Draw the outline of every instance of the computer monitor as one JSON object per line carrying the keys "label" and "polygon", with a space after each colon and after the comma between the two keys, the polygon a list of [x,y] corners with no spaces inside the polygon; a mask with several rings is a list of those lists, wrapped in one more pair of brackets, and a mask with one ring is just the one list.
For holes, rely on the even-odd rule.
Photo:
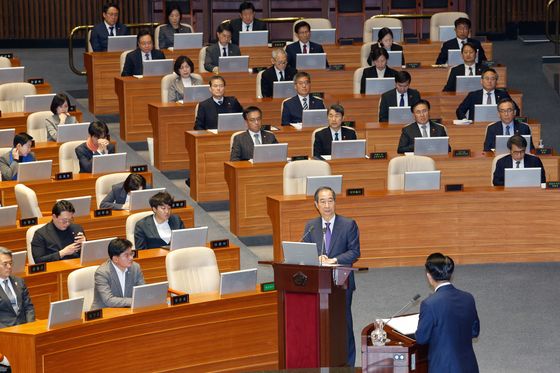
{"label": "computer monitor", "polygon": [[20,275],[25,274],[25,264],[27,255],[27,251],[23,251],[13,252],[12,255],[12,273],[15,275]]}
{"label": "computer monitor", "polygon": [[444,26],[439,26],[439,41],[445,42],[446,41],[456,38],[455,28],[454,25],[448,25]]}
{"label": "computer monitor", "polygon": [[477,75],[472,76],[456,76],[456,92],[469,92],[481,89],[481,76]]}
{"label": "computer monitor", "polygon": [[464,63],[460,49],[452,49],[448,50],[448,58],[447,65],[452,66],[459,65]]}
{"label": "computer monitor", "polygon": [[506,168],[504,176],[504,188],[521,187],[541,187],[541,173],[542,171],[540,167],[536,167],[534,168]]}
{"label": "computer monitor", "polygon": [[390,90],[394,89],[395,85],[395,81],[394,78],[366,78],[365,94],[368,95],[378,94],[382,94]]}
{"label": "computer monitor", "polygon": [[474,117],[474,122],[494,122],[500,120],[498,113],[496,104],[491,105],[483,104],[476,104],[474,110],[475,110]]}
{"label": "computer monitor", "polygon": [[266,144],[254,145],[253,163],[285,162],[287,161],[288,149],[288,143],[280,143],[276,144]]}
{"label": "computer monitor", "polygon": [[136,49],[137,43],[137,35],[121,35],[119,36],[108,36],[108,40],[107,49],[108,52],[114,52],[132,50]]}
{"label": "computer monitor", "polygon": [[5,147],[13,147],[13,140],[15,136],[15,128],[11,128],[7,129],[0,129],[0,148]]}
{"label": "computer monitor", "polygon": [[80,297],[64,300],[53,302],[50,303],[50,307],[47,326],[48,330],[69,325],[78,324],[82,322],[82,316],[84,297]]}
{"label": "computer monitor", "polygon": [[154,188],[150,189],[135,190],[130,192],[129,205],[131,211],[143,210],[150,209],[149,201],[151,197],[160,192],[164,192],[167,188]]}
{"label": "computer monitor", "polygon": [[117,237],[113,237],[111,238],[107,238],[95,240],[88,241],[84,241],[82,244],[80,256],[80,265],[85,266],[98,263],[107,260],[108,256],[108,246],[111,241]]}
{"label": "computer monitor", "polygon": [[286,241],[282,241],[282,247],[284,260],[283,261],[284,264],[308,265],[315,266],[320,266],[318,251],[316,243],[292,242]]}
{"label": "computer monitor", "polygon": [[[402,27],[398,27],[392,26],[394,27],[389,27],[393,34],[393,39],[395,42],[399,42],[403,40],[402,37]],[[382,27],[373,27],[372,30],[372,40],[378,40],[378,34]]]}
{"label": "computer monitor", "polygon": [[16,226],[17,216],[17,212],[18,206],[16,205],[12,205],[10,206],[0,207],[0,228],[7,227],[14,227]]}
{"label": "computer monitor", "polygon": [[331,159],[357,158],[364,158],[366,153],[366,139],[361,139],[359,140],[351,140],[337,141],[333,141],[331,147]]}
{"label": "computer monitor", "polygon": [[325,29],[315,29],[315,27],[312,31],[310,40],[316,43],[323,45],[331,45],[336,44],[336,30],[335,28]]}
{"label": "computer monitor", "polygon": [[392,67],[401,67],[402,65],[402,56],[403,52],[401,51],[387,51],[389,58],[387,62],[387,66]]}
{"label": "computer monitor", "polygon": [[320,127],[328,125],[327,113],[327,109],[311,109],[307,110],[303,110],[302,115],[302,128],[311,128]]}
{"label": "computer monitor", "polygon": [[24,73],[25,69],[22,65],[17,67],[8,67],[0,68],[0,84],[10,83],[15,82],[24,82]]}
{"label": "computer monitor", "polygon": [[414,140],[414,155],[447,155],[449,150],[449,137],[416,137]]}
{"label": "computer monitor", "polygon": [[52,171],[52,160],[44,160],[42,161],[37,161],[20,163],[18,166],[17,181],[22,182],[37,180],[47,180],[51,179]]}
{"label": "computer monitor", "polygon": [[184,103],[189,102],[200,102],[205,100],[211,97],[212,95],[207,85],[199,85],[195,86],[185,86],[183,92],[184,96],[183,101]]}
{"label": "computer monitor", "polygon": [[250,291],[255,291],[257,282],[257,268],[256,268],[242,270],[229,272],[224,272],[220,274],[220,296],[226,295],[234,293]]}
{"label": "computer monitor", "polygon": [[414,122],[414,117],[411,111],[410,106],[406,106],[402,107],[389,107],[389,111],[388,124],[406,124]]}
{"label": "computer monitor", "polygon": [[203,42],[203,33],[174,33],[174,50],[193,49],[201,49]]}
{"label": "computer monitor", "polygon": [[157,60],[142,60],[143,68],[143,76],[147,77],[152,76],[162,76],[167,75],[173,72],[173,68],[174,60],[172,59],[161,59]]}
{"label": "computer monitor", "polygon": [[296,93],[293,81],[277,81],[273,82],[273,98],[285,98],[292,97],[296,95]]}
{"label": "computer monitor", "polygon": [[74,217],[90,216],[91,207],[91,195],[87,196],[73,197],[69,198],[57,199],[57,202],[61,200],[65,200],[71,202],[75,210]]}
{"label": "computer monitor", "polygon": [[413,172],[405,172],[404,177],[404,190],[407,191],[436,190],[440,190],[440,185],[441,171],[415,171]]}
{"label": "computer monitor", "polygon": [[246,129],[246,125],[242,113],[219,113],[218,116],[218,121],[217,128],[218,132],[227,131],[240,131]]}
{"label": "computer monitor", "polygon": [[170,250],[173,250],[193,247],[206,246],[207,239],[208,233],[208,226],[201,227],[182,229],[172,230],[171,235],[170,246]]}
{"label": "computer monitor", "polygon": [[239,46],[242,47],[266,46],[268,46],[268,30],[261,30],[257,31],[241,31],[239,34]]}
{"label": "computer monitor", "polygon": [[92,168],[92,174],[98,174],[120,172],[126,171],[126,153],[115,153],[113,154],[97,155],[93,155]]}
{"label": "computer monitor", "polygon": [[33,95],[24,95],[23,111],[27,113],[31,113],[41,111],[50,111],[50,106],[55,95],[56,94],[37,94]]}
{"label": "computer monitor", "polygon": [[134,286],[133,290],[131,310],[134,311],[141,309],[150,308],[163,307],[167,306],[167,299],[168,283],[166,280],[165,282],[161,282],[143,285]]}
{"label": "computer monitor", "polygon": [[[507,143],[510,137],[514,135],[496,135],[495,140],[495,147],[494,151],[495,155],[505,154],[509,154],[511,152],[510,151],[507,146]],[[522,135],[526,140],[527,141],[526,154],[530,154],[531,135]]]}
{"label": "computer monitor", "polygon": [[307,70],[320,69],[324,70],[326,67],[326,53],[310,53],[306,54],[296,54],[296,70]]}
{"label": "computer monitor", "polygon": [[62,143],[72,141],[86,140],[88,136],[89,123],[75,123],[73,124],[59,124],[57,132],[57,142]]}
{"label": "computer monitor", "polygon": [[249,56],[228,56],[224,57],[220,56],[219,59],[219,69],[220,73],[231,72],[242,72],[247,73],[249,68],[248,69],[249,63]]}
{"label": "computer monitor", "polygon": [[313,196],[318,188],[325,186],[331,188],[336,194],[340,194],[342,190],[342,175],[330,175],[326,176],[306,176],[306,195]]}

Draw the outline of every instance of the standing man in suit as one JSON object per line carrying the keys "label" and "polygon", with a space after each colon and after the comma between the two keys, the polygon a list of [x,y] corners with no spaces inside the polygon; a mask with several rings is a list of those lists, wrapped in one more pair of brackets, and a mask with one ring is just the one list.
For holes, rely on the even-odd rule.
{"label": "standing man in suit", "polygon": [[450,282],[454,269],[454,262],[451,258],[440,253],[434,253],[428,256],[425,265],[427,280],[435,292],[421,303],[418,326],[415,334],[417,344],[429,344],[428,363],[428,371],[442,373],[478,373],[478,366],[471,339],[478,337],[480,330],[480,324],[473,296],[469,293],[455,288]]}
{"label": "standing man in suit", "polygon": [[[335,206],[336,194],[330,187],[319,187],[314,195],[315,204],[320,216],[307,222],[304,232],[309,232],[304,235],[304,242],[316,243],[320,262],[330,264],[338,264],[350,266],[360,257],[360,243],[358,226],[354,220],[335,214]],[[353,272],[348,277],[348,286],[346,294],[347,354],[347,365],[353,367],[355,363],[355,344],[353,330],[353,323],[351,309],[353,292],[356,288]]]}
{"label": "standing man in suit", "polygon": [[209,88],[213,96],[199,103],[195,121],[194,129],[196,130],[217,129],[218,118],[218,114],[223,113],[238,113],[244,111],[238,100],[233,96],[224,96],[226,83],[224,78],[218,75],[210,77]]}
{"label": "standing man in suit", "polygon": [[90,40],[91,45],[94,52],[107,51],[108,39],[109,36],[119,36],[128,34],[128,30],[125,24],[118,23],[119,14],[120,10],[117,4],[110,2],[111,3],[104,4],[102,8],[102,14],[104,21],[95,25],[91,33]]}
{"label": "standing man in suit", "polygon": [[530,154],[526,154],[527,141],[524,137],[518,134],[514,134],[508,141],[507,146],[510,151],[510,154],[501,158],[497,161],[493,177],[493,186],[504,186],[505,180],[505,168],[530,168],[541,167],[541,183],[546,183],[546,176],[544,167],[539,157]]}
{"label": "standing man in suit", "polygon": [[261,109],[255,106],[250,106],[243,110],[243,117],[247,126],[247,131],[241,133],[234,137],[230,157],[230,161],[236,161],[253,159],[254,145],[265,144],[276,144],[278,142],[273,133],[262,129],[262,113]]}
{"label": "standing man in suit", "polygon": [[443,43],[439,54],[435,63],[438,65],[446,64],[448,59],[448,51],[455,49],[455,50],[460,49],[464,44],[469,43],[474,45],[478,54],[478,62],[482,62],[487,60],[486,56],[482,47],[480,41],[469,37],[471,26],[471,21],[467,18],[460,17],[455,22],[455,28],[456,38],[451,39]]}
{"label": "standing man in suit", "polygon": [[108,246],[108,253],[109,259],[98,267],[94,276],[95,281],[94,298],[91,308],[93,310],[104,308],[122,308],[131,307],[132,303],[132,295],[134,286],[143,285],[145,283],[143,274],[139,264],[134,262],[132,250],[132,243],[126,239],[116,238],[111,241]]}
{"label": "standing man in suit", "polygon": [[430,108],[430,104],[428,100],[421,99],[411,107],[411,110],[415,119],[415,122],[403,127],[399,141],[397,152],[401,154],[407,152],[414,152],[414,139],[417,137],[443,137],[447,136],[446,128],[440,124],[430,120],[430,116],[429,112]]}
{"label": "standing man in suit", "polygon": [[240,18],[235,19],[230,21],[232,32],[232,43],[239,46],[239,33],[249,31],[258,31],[267,30],[267,24],[255,18],[255,13],[256,9],[252,3],[247,1],[245,1],[240,4],[239,9]]}
{"label": "standing man in suit", "polygon": [[397,71],[395,75],[395,88],[382,94],[379,106],[379,122],[387,122],[389,119],[389,107],[403,107],[415,105],[421,98],[420,93],[416,90],[409,88],[411,81],[411,75],[406,71]]}
{"label": "standing man in suit", "polygon": [[311,89],[311,80],[310,75],[306,72],[298,72],[294,77],[294,84],[297,95],[285,100],[282,104],[282,119],[281,121],[282,125],[289,125],[292,123],[301,123],[302,121],[303,110],[316,109],[325,109],[325,107],[322,99],[311,95],[309,93]]}
{"label": "standing man in suit", "polygon": [[165,59],[165,55],[160,50],[154,49],[152,34],[147,30],[141,30],[137,36],[137,47],[134,51],[127,53],[121,76],[143,75],[143,61]]}
{"label": "standing man in suit", "polygon": [[342,105],[334,104],[330,106],[328,113],[328,122],[329,126],[315,133],[315,138],[313,148],[313,157],[319,159],[323,159],[321,155],[331,155],[332,141],[355,140],[357,138],[355,130],[347,127],[343,127],[342,124],[344,117],[344,109]]}
{"label": "standing man in suit", "polygon": [[319,44],[310,41],[311,35],[311,28],[310,24],[305,21],[299,21],[295,26],[295,32],[299,40],[285,47],[288,57],[288,63],[291,67],[296,68],[296,62],[297,54],[320,53],[324,53],[323,47]]}
{"label": "standing man in suit", "polygon": [[[476,104],[496,105],[502,98],[507,98],[511,99],[510,95],[505,90],[496,88],[499,77],[495,69],[489,68],[482,73],[481,78],[482,89],[470,92],[465,98],[456,110],[457,119],[463,119],[468,117],[469,120],[474,120],[475,112],[474,114]],[[516,115],[519,115],[519,107],[515,103]]]}
{"label": "standing man in suit", "polygon": [[236,56],[240,56],[241,54],[239,47],[235,44],[231,44],[232,34],[232,26],[228,23],[224,23],[217,26],[216,34],[218,42],[207,47],[204,65],[205,70],[217,74],[219,73],[219,57]]}
{"label": "standing man in suit", "polygon": [[[490,151],[496,147],[496,136],[501,135],[512,135],[516,134],[523,135],[532,135],[531,130],[528,124],[515,120],[515,104],[511,98],[504,98],[499,101],[497,105],[498,114],[500,118],[500,121],[491,124],[487,127],[485,140],[484,143],[484,151]],[[535,148],[531,140],[531,149]]]}
{"label": "standing man in suit", "polygon": [[465,43],[461,49],[462,57],[465,64],[458,65],[452,68],[449,73],[447,82],[443,90],[447,92],[456,92],[456,82],[458,76],[471,76],[480,75],[483,71],[482,65],[475,63],[476,53],[476,47],[471,43]]}
{"label": "standing man in suit", "polygon": [[266,69],[261,76],[261,89],[262,97],[273,97],[273,86],[275,81],[292,81],[297,71],[296,69],[291,66],[287,65],[287,54],[282,48],[275,48],[272,53],[272,66]]}
{"label": "standing man in suit", "polygon": [[35,311],[27,288],[24,282],[21,278],[12,275],[12,251],[0,246],[0,328],[8,327],[35,321]]}

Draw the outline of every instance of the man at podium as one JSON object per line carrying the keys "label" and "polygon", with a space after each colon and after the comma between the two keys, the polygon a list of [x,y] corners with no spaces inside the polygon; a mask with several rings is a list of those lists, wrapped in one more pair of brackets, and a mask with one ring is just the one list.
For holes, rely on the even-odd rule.
{"label": "man at podium", "polygon": [[[315,205],[321,216],[311,220],[305,225],[305,231],[304,242],[316,243],[318,250],[319,257],[322,263],[331,264],[341,264],[350,266],[360,257],[360,246],[358,226],[354,220],[335,214],[335,205],[336,193],[329,187],[319,187],[314,195]],[[355,344],[353,330],[353,324],[351,311],[352,295],[356,287],[353,273],[350,273],[348,281],[348,287],[346,293],[347,350],[348,354],[347,362],[348,366],[353,367],[355,362]]]}

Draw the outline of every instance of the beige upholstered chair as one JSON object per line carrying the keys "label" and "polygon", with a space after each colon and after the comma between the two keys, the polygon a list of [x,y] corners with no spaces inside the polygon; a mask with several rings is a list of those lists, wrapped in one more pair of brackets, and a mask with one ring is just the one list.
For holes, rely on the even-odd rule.
{"label": "beige upholstered chair", "polygon": [[363,72],[366,67],[361,67],[357,69],[356,69],[353,76],[353,93],[356,94],[360,94],[361,79],[363,74]]}
{"label": "beige upholstered chair", "polygon": [[0,68],[5,68],[12,67],[10,59],[9,59],[5,57],[0,57]]}
{"label": "beige upholstered chair", "polygon": [[32,248],[31,243],[35,232],[46,224],[42,223],[44,224],[40,224],[32,226],[26,231],[26,241],[27,259],[29,264],[35,264],[34,258],[32,252]]}
{"label": "beige upholstered chair", "polygon": [[360,63],[362,67],[368,67],[370,66],[367,62],[371,49],[371,45],[375,43],[374,42],[370,42],[368,43],[364,43],[361,48],[360,53]]}
{"label": "beige upholstered chair", "polygon": [[315,128],[317,129],[313,130],[311,137],[311,153],[313,156],[314,152],[314,144],[316,136],[316,133],[328,127],[322,126],[324,127]]}
{"label": "beige upholstered chair", "polygon": [[78,159],[74,149],[85,141],[71,141],[61,144],[59,150],[59,172],[72,172],[78,175],[80,168]]}
{"label": "beige upholstered chair", "polygon": [[[402,20],[395,18],[374,18],[372,17],[364,22],[363,37],[363,43],[377,42],[378,38],[378,35],[373,35],[371,30],[375,27],[381,28],[386,27],[401,27],[401,31],[403,29]],[[403,40],[393,40],[398,43]],[[405,33],[401,32],[401,36]]]}
{"label": "beige upholstered chair", "polygon": [[42,213],[39,207],[37,196],[34,190],[24,185],[25,184],[17,183],[14,188],[16,200],[21,214],[21,218],[25,219],[35,217],[40,218],[42,217]]}
{"label": "beige upholstered chair", "polygon": [[127,54],[133,51],[134,50],[125,50],[127,51],[123,51],[120,56],[120,72],[122,73],[126,58]]}
{"label": "beige upholstered chair", "polygon": [[295,32],[295,27],[297,23],[304,21],[308,23],[311,27],[311,32],[315,29],[328,29],[332,28],[332,26],[330,20],[325,18],[304,18],[306,19],[299,20],[293,23],[293,41],[298,41],[298,38],[296,33]]}
{"label": "beige upholstered chair", "polygon": [[220,277],[216,258],[213,250],[206,247],[190,247],[171,251],[166,257],[166,271],[169,284],[169,288],[176,290],[183,291],[190,294],[208,292],[214,292],[219,290]]}
{"label": "beige upholstered chair", "polygon": [[405,172],[414,171],[432,171],[436,169],[434,160],[426,156],[406,155],[405,156],[401,156],[391,159],[388,166],[387,187],[388,190],[402,190],[404,187],[404,176]]}
{"label": "beige upholstered chair", "polygon": [[47,140],[46,119],[52,116],[54,114],[50,111],[41,111],[39,112],[35,112],[30,114],[27,119],[27,133],[32,136],[35,142],[46,142]]}
{"label": "beige upholstered chair", "polygon": [[454,22],[459,18],[463,17],[464,18],[469,18],[468,14],[461,12],[442,12],[432,15],[430,21],[430,41],[439,41],[439,26],[454,26]]}
{"label": "beige upholstered chair", "polygon": [[502,158],[510,154],[506,153],[505,154],[501,154],[494,157],[492,163],[491,171],[490,176],[490,185],[493,186],[493,177],[496,167],[497,161]]}
{"label": "beige upholstered chair", "polygon": [[134,231],[135,229],[136,223],[140,220],[145,217],[153,214],[154,213],[150,210],[151,211],[145,211],[132,214],[127,218],[125,225],[126,239],[133,243],[133,247],[135,247]]}
{"label": "beige upholstered chair", "polygon": [[68,295],[69,299],[81,297],[84,296],[83,311],[89,311],[93,302],[95,287],[95,273],[99,265],[81,268],[73,271],[69,274],[67,279]]}
{"label": "beige upholstered chair", "polygon": [[91,39],[92,29],[89,29],[87,33],[87,52],[92,52],[93,50],[90,39]]}
{"label": "beige upholstered chair", "polygon": [[237,131],[233,133],[230,138],[230,151],[233,145],[234,138],[238,135],[243,133],[246,131]]}
{"label": "beige upholstered chair", "polygon": [[18,112],[23,112],[23,100],[25,95],[32,95],[37,93],[35,86],[29,83],[25,82],[17,82],[13,83],[6,83],[0,85],[0,111],[5,113]]}
{"label": "beige upholstered chair", "polygon": [[206,50],[207,48],[206,46],[202,48],[201,48],[199,52],[199,72],[201,73],[205,73],[208,71],[206,71],[204,66],[206,54]]}
{"label": "beige upholstered chair", "polygon": [[288,195],[305,194],[306,188],[307,176],[326,176],[331,175],[331,168],[328,163],[320,160],[302,160],[287,163],[284,168],[283,173],[283,194]]}
{"label": "beige upholstered chair", "polygon": [[168,90],[169,88],[173,83],[177,77],[177,74],[173,73],[164,76],[161,81],[161,101],[165,103],[169,102],[168,95]]}
{"label": "beige upholstered chair", "polygon": [[121,173],[115,173],[101,176],[96,180],[95,187],[96,202],[98,209],[101,202],[107,195],[110,192],[113,185],[123,182],[131,174],[128,172],[123,172]]}
{"label": "beige upholstered chair", "polygon": [[264,72],[264,70],[263,70],[259,72],[258,73],[256,77],[256,97],[259,98],[263,98],[262,94],[261,85],[262,75]]}
{"label": "beige upholstered chair", "polygon": [[[161,24],[155,28],[154,35],[155,48],[158,49],[160,49],[159,44],[159,35],[161,27],[165,26],[165,24]],[[193,27],[191,25],[183,23],[180,24],[183,26],[189,28],[191,33],[195,32],[194,31]]]}

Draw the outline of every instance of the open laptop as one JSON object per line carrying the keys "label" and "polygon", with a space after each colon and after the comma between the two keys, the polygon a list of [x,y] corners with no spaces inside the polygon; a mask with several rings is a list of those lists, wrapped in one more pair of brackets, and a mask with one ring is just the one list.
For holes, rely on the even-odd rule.
{"label": "open laptop", "polygon": [[330,175],[326,176],[307,176],[306,181],[306,196],[313,196],[318,188],[325,186],[331,188],[336,194],[340,194],[342,190],[342,175]]}
{"label": "open laptop", "polygon": [[404,107],[389,107],[389,111],[388,122],[390,124],[407,124],[415,121],[409,105]]}
{"label": "open laptop", "polygon": [[[508,149],[507,144],[508,140],[513,136],[513,134],[511,135],[496,135],[495,140],[495,147],[494,151],[495,155],[504,154],[509,154],[510,150]],[[528,144],[525,151],[527,155],[528,154],[530,153],[531,145],[530,147],[531,141],[531,135],[521,135],[524,137]]]}
{"label": "open laptop", "polygon": [[50,307],[47,326],[49,330],[58,327],[81,323],[82,321],[82,316],[84,297],[80,297],[64,300],[53,302],[50,303]]}
{"label": "open laptop", "polygon": [[143,68],[143,77],[156,76],[163,76],[169,74],[173,72],[173,68],[174,60],[172,59],[161,59],[157,60],[142,60]]}
{"label": "open laptop", "polygon": [[219,73],[232,72],[242,72],[247,73],[249,68],[249,55],[243,56],[225,56],[227,57],[219,56]]}
{"label": "open laptop", "polygon": [[261,30],[257,31],[241,31],[239,34],[239,46],[241,47],[264,46],[268,46],[268,30]]}
{"label": "open laptop", "polygon": [[89,123],[76,123],[74,124],[59,124],[57,132],[57,142],[60,143],[83,140],[87,139],[88,133]]}
{"label": "open laptop", "polygon": [[506,168],[504,176],[504,187],[508,188],[515,187],[541,187],[541,173],[542,171],[540,167],[535,168]]}
{"label": "open laptop", "polygon": [[25,273],[25,265],[26,261],[27,253],[26,251],[20,251],[18,252],[13,252],[12,255],[12,272],[14,275],[23,274]]}
{"label": "open laptop", "polygon": [[108,36],[108,40],[107,49],[108,52],[116,52],[121,51],[132,50],[136,49],[137,43],[137,35],[122,35],[120,36]]}
{"label": "open laptop", "polygon": [[13,140],[15,136],[15,128],[11,128],[7,129],[0,129],[0,148],[5,147],[13,147]]}
{"label": "open laptop", "polygon": [[246,129],[246,125],[242,113],[219,113],[218,116],[218,121],[217,128],[218,132],[225,131],[238,131]]}
{"label": "open laptop", "polygon": [[447,65],[450,66],[454,66],[459,65],[464,63],[463,58],[462,60],[461,50],[459,49],[452,49],[448,50],[448,56]]}
{"label": "open laptop", "polygon": [[23,111],[27,113],[31,113],[41,111],[50,111],[50,106],[55,95],[56,94],[37,94],[33,95],[24,95]]}
{"label": "open laptop", "polygon": [[497,109],[497,105],[476,104],[474,110],[475,110],[474,117],[474,122],[494,122],[500,120]]}
{"label": "open laptop", "polygon": [[7,227],[12,227],[16,226],[17,216],[17,211],[18,207],[17,205],[14,205],[10,206],[0,207],[0,228]]}
{"label": "open laptop", "polygon": [[414,155],[447,155],[449,150],[449,137],[416,137],[414,140]]}
{"label": "open laptop", "polygon": [[134,311],[145,308],[160,307],[167,306],[167,301],[168,281],[161,282],[136,286],[133,287],[132,304],[131,308],[133,312]]}
{"label": "open laptop", "polygon": [[441,171],[415,171],[413,172],[405,172],[404,177],[404,190],[407,191],[434,190],[440,190],[440,185]]}
{"label": "open laptop", "polygon": [[366,78],[365,95],[382,94],[390,90],[394,89],[395,85],[395,78]]}
{"label": "open laptop", "polygon": [[234,293],[250,291],[255,291],[257,282],[257,268],[256,268],[242,270],[229,272],[224,272],[220,274],[220,296],[226,295]]}
{"label": "open laptop", "polygon": [[116,153],[112,154],[98,155],[93,155],[92,168],[92,174],[112,173],[117,172],[121,172],[126,171],[126,153]]}
{"label": "open laptop", "polygon": [[24,80],[24,73],[25,69],[22,65],[18,67],[10,67],[0,68],[0,84],[16,82],[23,82]]}
{"label": "open laptop", "polygon": [[203,33],[174,33],[174,50],[193,49],[201,49],[203,42]]}
{"label": "open laptop", "polygon": [[184,97],[183,99],[183,103],[190,102],[200,102],[205,100],[211,97],[212,95],[209,89],[208,90],[208,85],[199,85],[195,86],[185,86],[183,93]]}
{"label": "open laptop", "polygon": [[149,201],[151,197],[160,192],[164,192],[167,188],[154,188],[150,189],[146,189],[131,191],[130,194],[129,203],[130,211],[134,211],[141,210],[150,209]]}
{"label": "open laptop", "polygon": [[80,265],[85,266],[98,263],[101,261],[105,261],[108,257],[108,246],[111,241],[117,237],[113,237],[111,238],[107,238],[89,241],[85,241],[82,243],[80,259]]}
{"label": "open laptop", "polygon": [[201,227],[173,230],[171,231],[170,250],[174,250],[184,248],[206,246],[207,239],[208,235],[208,226],[203,226],[205,227]]}
{"label": "open laptop", "polygon": [[326,69],[326,53],[310,53],[306,54],[296,54],[296,69],[299,70]]}
{"label": "open laptop", "polygon": [[445,42],[446,41],[456,38],[455,27],[454,25],[448,25],[444,26],[439,26],[439,41]]}
{"label": "open laptop", "polygon": [[17,182],[23,182],[37,180],[47,180],[51,178],[52,170],[52,160],[44,160],[42,161],[26,162],[18,164]]}
{"label": "open laptop", "polygon": [[280,143],[276,144],[266,144],[254,145],[253,163],[283,162],[287,162],[288,148],[288,143]]}
{"label": "open laptop", "polygon": [[325,29],[315,29],[315,27],[312,31],[310,40],[316,43],[323,45],[331,45],[336,44],[336,30],[335,28]]}
{"label": "open laptop", "polygon": [[317,244],[315,243],[294,242],[286,241],[282,241],[282,247],[284,260],[284,264],[310,265],[315,266],[319,266],[320,264],[318,253]]}
{"label": "open laptop", "polygon": [[401,51],[387,51],[389,58],[387,62],[387,66],[392,67],[401,67],[402,65],[402,56],[403,52]]}
{"label": "open laptop", "polygon": [[327,113],[327,109],[311,109],[307,110],[302,110],[302,128],[311,128],[320,127],[328,125]]}
{"label": "open laptop", "polygon": [[[402,27],[389,27],[393,34],[393,39],[395,42],[399,42],[403,40],[402,37]],[[382,27],[373,27],[372,30],[372,40],[378,40],[378,34]],[[312,31],[315,32],[315,30]]]}
{"label": "open laptop", "polygon": [[90,216],[91,206],[91,195],[87,196],[83,196],[77,197],[57,199],[57,202],[61,200],[65,200],[71,202],[75,210],[74,217]]}
{"label": "open laptop", "polygon": [[469,92],[481,89],[482,88],[481,83],[481,76],[477,75],[472,76],[456,76],[456,92]]}
{"label": "open laptop", "polygon": [[273,84],[273,98],[285,98],[292,97],[296,95],[296,92],[293,81],[274,81]]}
{"label": "open laptop", "polygon": [[356,158],[364,158],[366,153],[366,139],[360,139],[358,140],[351,140],[337,141],[333,141],[331,147],[331,159]]}

